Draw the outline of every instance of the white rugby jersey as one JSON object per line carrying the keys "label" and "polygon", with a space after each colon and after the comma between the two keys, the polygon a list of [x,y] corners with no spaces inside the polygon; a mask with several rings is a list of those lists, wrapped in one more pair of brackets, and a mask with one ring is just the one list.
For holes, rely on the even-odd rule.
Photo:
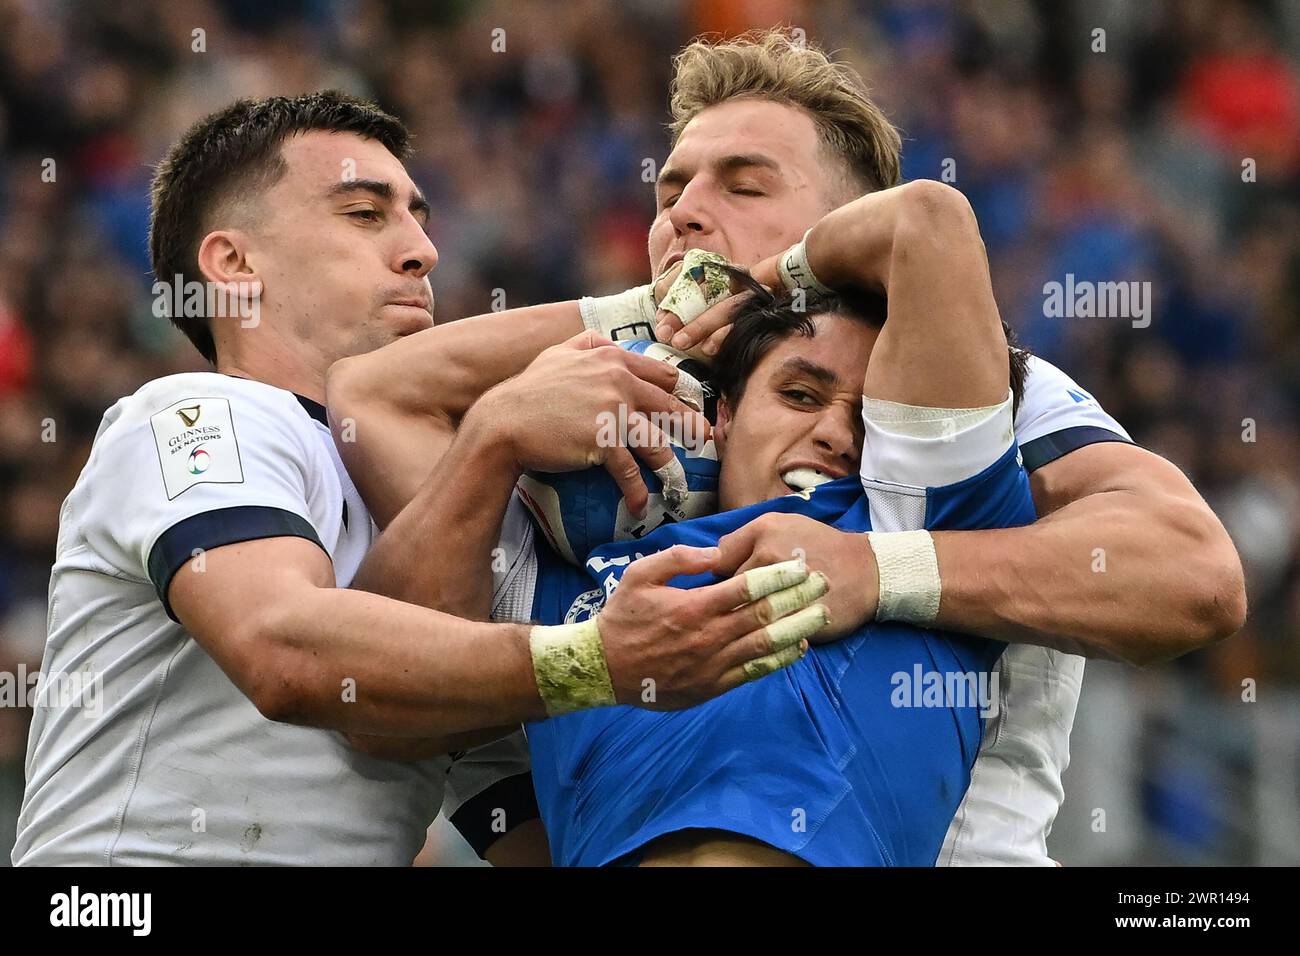
{"label": "white rugby jersey", "polygon": [[[1061,776],[1069,762],[1069,735],[1077,708],[1085,658],[1032,644],[1009,644],[1000,659],[998,712],[987,721],[968,789],[947,833],[937,865],[1053,865],[1045,843],[1064,797]],[[1131,440],[1126,431],[1063,371],[1035,356],[1030,357],[1023,398],[1015,420],[1016,438],[1029,473],[1081,447],[1098,442]]]}
{"label": "white rugby jersey", "polygon": [[[1045,842],[1064,796],[1060,778],[1069,761],[1068,739],[1079,697],[1084,658],[1037,646],[1009,644],[1000,661],[998,716],[989,720],[966,794],[946,836],[937,865],[1051,865]],[[1102,441],[1131,441],[1126,431],[1065,373],[1043,359],[1031,357],[1023,396],[1013,425],[1026,469],[1031,472],[1079,448]],[[537,569],[533,554],[534,530],[526,508],[516,494],[505,516],[500,545],[508,559],[494,578],[493,618],[502,621],[527,621],[531,614]]]}
{"label": "white rugby jersey", "polygon": [[[174,575],[199,572],[202,551],[241,541],[285,535],[311,539],[331,557],[338,586],[348,585],[378,531],[341,463],[319,404],[265,384],[215,373],[189,373],[154,380],[106,412],[83,472],[63,506],[49,596],[48,637],[42,667],[48,687],[73,686],[59,679],[82,675],[82,694],[39,694],[34,710],[26,764],[26,787],[13,854],[14,864],[238,864],[407,865],[415,857],[440,806],[451,761],[445,756],[415,763],[376,759],[350,748],[340,733],[266,720],[171,614],[165,592]],[[518,738],[477,750],[454,787],[449,812],[485,791],[490,783],[526,770],[526,755]]]}

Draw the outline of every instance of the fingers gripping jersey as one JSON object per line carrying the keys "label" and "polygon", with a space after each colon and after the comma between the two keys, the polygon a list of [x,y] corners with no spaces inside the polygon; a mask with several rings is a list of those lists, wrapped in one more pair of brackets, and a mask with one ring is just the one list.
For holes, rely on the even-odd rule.
{"label": "fingers gripping jersey", "polygon": [[[840,641],[814,648],[793,666],[689,710],[662,714],[624,706],[572,714],[528,727],[536,791],[557,865],[599,865],[614,862],[664,834],[686,828],[716,828],[747,835],[819,865],[932,865],[967,785],[981,736],[981,704],[996,704],[989,676],[1003,647],[995,642],[902,625],[870,625]],[[632,560],[679,543],[704,547],[763,513],[800,513],[847,531],[871,530],[871,510],[857,475],[750,507],[660,528],[639,542],[618,542],[593,551],[585,575],[541,546],[534,615],[544,623],[580,620],[599,610]],[[977,475],[945,487],[923,489],[925,526],[933,528],[1006,527],[1034,519],[1026,477],[1013,444]],[[710,583],[707,575],[670,582],[685,589]]]}

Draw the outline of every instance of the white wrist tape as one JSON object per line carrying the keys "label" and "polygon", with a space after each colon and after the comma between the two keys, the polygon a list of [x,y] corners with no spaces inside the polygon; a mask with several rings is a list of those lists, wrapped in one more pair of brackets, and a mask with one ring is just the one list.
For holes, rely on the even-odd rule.
{"label": "white wrist tape", "polygon": [[940,606],[941,588],[936,550],[930,532],[923,530],[893,532],[868,532],[868,538],[874,552],[879,572],[879,595],[876,616],[877,621],[895,621],[918,625],[929,625],[935,620]]}
{"label": "white wrist tape", "polygon": [[579,308],[585,327],[614,341],[645,340],[655,341],[654,326],[656,307],[653,296],[653,287],[649,284],[612,295],[599,297],[586,296],[579,300]]}
{"label": "white wrist tape", "polygon": [[615,705],[616,701],[596,617],[583,622],[553,626],[534,626],[530,632],[529,642],[537,688],[550,717],[595,707]]}
{"label": "white wrist tape", "polygon": [[787,290],[805,289],[823,294],[830,294],[833,290],[822,283],[815,275],[808,261],[806,246],[806,241],[810,228],[801,240],[790,247],[777,258],[777,272]]}

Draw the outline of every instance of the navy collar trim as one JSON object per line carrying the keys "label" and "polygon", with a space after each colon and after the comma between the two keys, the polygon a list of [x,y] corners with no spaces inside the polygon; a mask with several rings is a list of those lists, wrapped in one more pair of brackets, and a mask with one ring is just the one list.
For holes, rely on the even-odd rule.
{"label": "navy collar trim", "polygon": [[[307,397],[297,393],[291,393],[311,418],[317,421],[328,428],[329,424],[325,406]],[[249,381],[254,381],[243,376],[233,375],[229,373],[219,373],[231,377]]]}
{"label": "navy collar trim", "polygon": [[293,393],[300,404],[308,414],[308,415],[328,428],[329,424],[325,406],[311,399],[296,393]]}

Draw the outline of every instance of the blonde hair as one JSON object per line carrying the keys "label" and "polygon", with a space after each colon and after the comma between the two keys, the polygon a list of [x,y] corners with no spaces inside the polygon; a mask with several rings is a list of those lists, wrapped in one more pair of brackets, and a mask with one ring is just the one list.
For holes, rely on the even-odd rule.
{"label": "blonde hair", "polygon": [[823,51],[781,30],[753,31],[727,41],[694,40],[674,57],[670,107],[673,118],[669,128],[674,146],[688,122],[707,108],[734,98],[761,98],[804,109],[816,124],[823,146],[844,163],[858,194],[899,184],[901,140],[898,131],[869,97],[860,75],[849,66],[831,60]]}

